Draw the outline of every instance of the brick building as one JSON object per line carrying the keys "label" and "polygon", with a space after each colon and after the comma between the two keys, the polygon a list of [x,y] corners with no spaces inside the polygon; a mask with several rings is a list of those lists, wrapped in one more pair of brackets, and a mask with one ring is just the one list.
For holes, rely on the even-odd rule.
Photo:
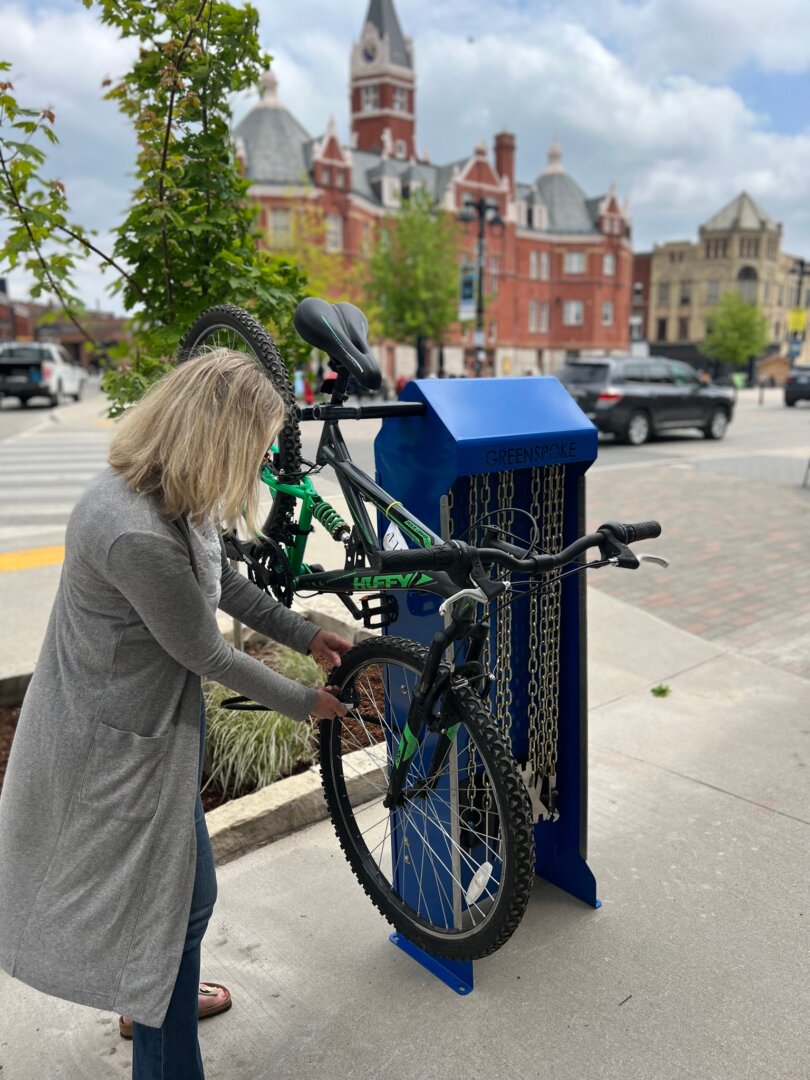
{"label": "brick building", "polygon": [[[376,225],[418,187],[427,190],[437,206],[457,216],[467,196],[494,200],[503,225],[487,227],[485,273],[487,371],[494,374],[522,374],[554,370],[568,354],[626,350],[628,344],[632,271],[629,213],[612,188],[605,195],[589,198],[564,168],[560,146],[552,142],[546,168],[531,182],[516,179],[516,137],[505,130],[494,135],[492,154],[482,139],[465,159],[434,165],[416,143],[416,88],[413,43],[403,35],[392,0],[371,0],[360,38],[352,48],[350,63],[351,145],[342,145],[331,118],[322,136],[313,138],[281,102],[274,72],[264,74],[262,98],[235,129],[234,140],[253,198],[259,202],[268,245],[289,248],[296,215],[302,207],[316,207],[323,216],[325,250],[341,254],[347,267],[366,256]],[[474,356],[471,293],[475,280],[477,221],[467,224],[459,275],[460,321],[447,336],[442,353],[447,374],[470,371]],[[414,372],[411,351],[386,343],[379,351],[387,376]],[[435,346],[427,367],[435,369],[438,350]]]}
{"label": "brick building", "polygon": [[[84,368],[89,367],[91,357],[86,340],[68,318],[51,319],[53,306],[31,301],[12,300],[7,293],[5,280],[0,277],[0,342],[19,340],[28,341],[55,341],[64,346],[72,357],[80,362]],[[92,337],[105,349],[110,349],[129,338],[124,318],[102,311],[89,311],[82,314],[81,321]],[[48,315],[47,321],[41,321]]]}

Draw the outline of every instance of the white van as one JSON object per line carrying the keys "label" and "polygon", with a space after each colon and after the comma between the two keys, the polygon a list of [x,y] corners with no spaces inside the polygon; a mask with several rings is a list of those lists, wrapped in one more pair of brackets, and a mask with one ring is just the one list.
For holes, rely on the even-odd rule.
{"label": "white van", "polygon": [[53,408],[68,396],[75,401],[80,400],[86,376],[80,364],[72,358],[63,346],[53,343],[16,341],[0,343],[0,399],[6,396],[19,398],[22,405],[26,406],[31,398],[42,396],[48,399]]}

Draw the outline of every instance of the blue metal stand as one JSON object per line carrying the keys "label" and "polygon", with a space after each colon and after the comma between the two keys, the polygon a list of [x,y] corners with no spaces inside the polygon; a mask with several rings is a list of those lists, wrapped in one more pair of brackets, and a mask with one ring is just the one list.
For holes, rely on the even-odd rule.
{"label": "blue metal stand", "polygon": [[439,958],[415,945],[399,933],[391,933],[389,940],[414,959],[458,994],[465,995],[471,993],[474,987],[472,961],[456,961],[444,958]]}
{"label": "blue metal stand", "polygon": [[[562,547],[584,532],[584,476],[597,454],[597,431],[556,378],[526,378],[411,381],[402,399],[424,402],[428,408],[421,417],[386,418],[374,444],[378,481],[435,532],[442,533],[441,508],[443,498],[452,495],[457,537],[476,525],[464,507],[471,484],[488,474],[493,490],[501,477],[510,476],[510,505],[527,510],[532,504],[532,477],[549,475],[547,466],[562,467]],[[536,873],[596,908],[596,880],[587,863],[587,688],[585,575],[574,575],[561,580],[559,654],[556,820],[539,820],[535,827]],[[525,762],[529,751],[528,717],[531,704],[526,679],[529,635],[528,604],[513,608],[510,642],[513,673],[511,714],[508,722],[515,760]],[[400,596],[399,617],[389,632],[429,644],[435,631],[442,627],[437,597],[412,591]],[[464,964],[465,974],[395,934],[390,939],[459,993],[472,990],[472,961]],[[514,529],[526,543],[529,538],[525,515],[516,515]],[[381,533],[387,524],[381,517]]]}

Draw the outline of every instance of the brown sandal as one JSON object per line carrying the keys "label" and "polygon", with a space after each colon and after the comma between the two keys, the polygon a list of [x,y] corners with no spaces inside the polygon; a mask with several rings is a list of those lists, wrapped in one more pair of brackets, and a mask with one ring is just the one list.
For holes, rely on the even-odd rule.
{"label": "brown sandal", "polygon": [[[199,986],[198,1007],[198,1019],[202,1020],[226,1011],[232,1006],[232,998],[229,990],[221,984],[210,982],[201,982]],[[119,1019],[119,1032],[122,1038],[133,1039],[133,1023],[131,1018],[122,1016]]]}

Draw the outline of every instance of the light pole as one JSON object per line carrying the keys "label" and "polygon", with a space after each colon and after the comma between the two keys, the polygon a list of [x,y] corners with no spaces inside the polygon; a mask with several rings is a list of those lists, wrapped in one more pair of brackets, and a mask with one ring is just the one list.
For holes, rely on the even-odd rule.
{"label": "light pole", "polygon": [[478,216],[478,230],[476,256],[477,272],[476,320],[475,339],[476,355],[473,367],[474,376],[480,377],[485,362],[484,311],[485,237],[485,228],[486,224],[502,227],[503,221],[498,214],[498,204],[496,200],[483,198],[474,199],[468,194],[464,199],[458,219],[465,222],[473,221]]}

